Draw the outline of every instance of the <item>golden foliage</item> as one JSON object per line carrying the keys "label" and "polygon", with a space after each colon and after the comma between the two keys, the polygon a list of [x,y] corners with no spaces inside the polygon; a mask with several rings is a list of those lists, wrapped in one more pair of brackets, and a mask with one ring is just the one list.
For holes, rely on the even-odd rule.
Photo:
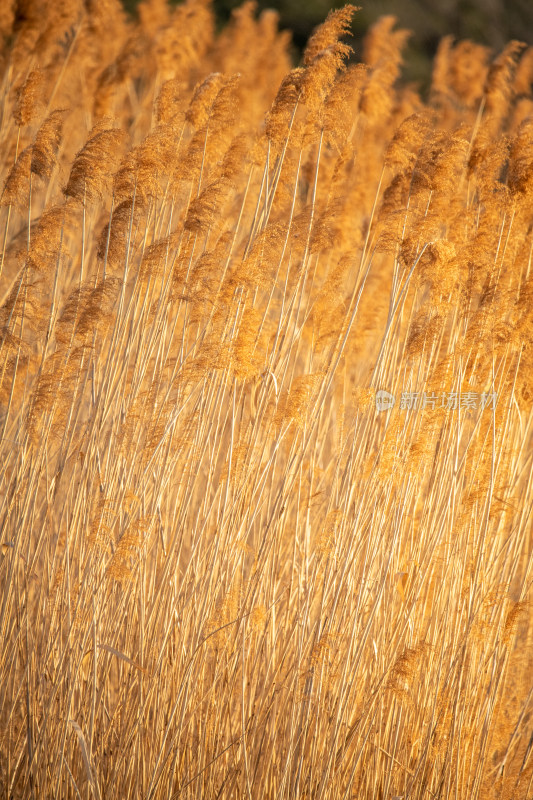
{"label": "golden foliage", "polygon": [[512,41],[499,56],[472,42],[441,41],[427,99],[402,80],[402,53],[409,35],[392,16],[380,18],[364,37],[362,63],[356,63],[347,41],[355,6],[335,10],[310,38],[300,65],[292,66],[288,33],[278,31],[277,15],[245,2],[219,32],[209,0],[142,0],[133,19],[117,0],[25,0],[0,9],[3,87],[0,231],[0,778],[6,797],[340,798],[451,797],[461,800],[522,799],[531,779],[531,577],[533,346],[533,52]]}

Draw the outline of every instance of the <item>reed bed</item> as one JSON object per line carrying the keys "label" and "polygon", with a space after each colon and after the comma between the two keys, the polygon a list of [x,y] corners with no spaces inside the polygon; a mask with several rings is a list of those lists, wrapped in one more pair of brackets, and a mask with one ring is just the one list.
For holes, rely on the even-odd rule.
{"label": "reed bed", "polygon": [[245,3],[218,34],[209,1],[142,0],[136,21],[126,17],[118,0],[29,0],[2,6],[0,141],[0,799],[51,798],[402,800],[523,800],[533,797],[533,632],[530,622],[533,545],[533,50],[513,41],[498,55],[477,44],[443,39],[437,52],[428,99],[401,81],[402,51],[409,35],[387,16],[367,32],[362,63],[353,63],[346,41],[355,7],[335,10],[309,40],[301,66],[293,67],[275,14]]}

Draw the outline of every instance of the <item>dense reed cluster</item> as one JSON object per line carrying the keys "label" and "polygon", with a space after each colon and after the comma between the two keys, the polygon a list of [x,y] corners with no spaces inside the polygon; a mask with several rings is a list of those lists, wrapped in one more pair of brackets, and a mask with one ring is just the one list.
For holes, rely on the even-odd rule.
{"label": "dense reed cluster", "polygon": [[51,798],[401,800],[522,800],[533,797],[533,633],[530,614],[533,541],[533,50],[512,41],[500,55],[472,42],[441,41],[427,101],[401,82],[402,51],[409,34],[384,17],[365,36],[363,63],[353,63],[345,40],[355,7],[334,11],[310,39],[300,66],[293,68],[275,15],[245,3],[218,34],[208,0],[189,0],[174,8],[162,0],[142,0],[136,21],[126,17],[118,0],[26,0],[2,5],[0,143],[0,800]]}

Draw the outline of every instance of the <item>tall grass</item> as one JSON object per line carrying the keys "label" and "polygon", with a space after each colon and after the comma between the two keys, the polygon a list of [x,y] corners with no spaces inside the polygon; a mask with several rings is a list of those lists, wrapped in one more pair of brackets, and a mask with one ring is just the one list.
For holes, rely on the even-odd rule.
{"label": "tall grass", "polygon": [[[190,0],[171,10],[164,0],[141,1],[137,22],[126,18],[117,0],[28,2],[1,12],[2,51],[0,249],[0,798],[160,798],[511,799],[533,798],[533,655],[530,616],[533,546],[533,51],[513,42],[496,58],[479,45],[443,39],[436,59],[429,103],[398,81],[406,33],[385,17],[367,33],[363,64],[350,63],[344,38],[355,8],[335,11],[308,42],[302,65],[292,69],[272,11],[255,18],[252,2],[239,8],[228,27],[216,36],[208,1]],[[397,397],[394,407],[379,412],[374,401],[382,389]]]}

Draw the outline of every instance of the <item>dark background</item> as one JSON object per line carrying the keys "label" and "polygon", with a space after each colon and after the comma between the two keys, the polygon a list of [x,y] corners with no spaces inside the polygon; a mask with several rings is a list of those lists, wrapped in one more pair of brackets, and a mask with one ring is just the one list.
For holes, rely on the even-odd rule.
{"label": "dark background", "polygon": [[[533,0],[358,0],[363,9],[355,14],[353,26],[354,38],[350,43],[354,49],[356,58],[361,56],[361,40],[369,26],[381,15],[392,14],[397,17],[399,26],[411,30],[413,34],[406,51],[404,78],[408,81],[415,81],[423,88],[428,83],[432,60],[438,41],[442,36],[450,34],[459,39],[467,38],[486,45],[498,53],[510,39],[517,39],[533,46]],[[343,5],[343,1],[317,0],[257,0],[258,11],[264,8],[275,8],[280,13],[280,26],[293,32],[294,58],[296,63],[312,29],[325,19],[329,10]],[[229,19],[232,9],[240,5],[239,0],[215,0],[214,7],[220,27]],[[137,0],[124,0],[126,7],[134,13]]]}

